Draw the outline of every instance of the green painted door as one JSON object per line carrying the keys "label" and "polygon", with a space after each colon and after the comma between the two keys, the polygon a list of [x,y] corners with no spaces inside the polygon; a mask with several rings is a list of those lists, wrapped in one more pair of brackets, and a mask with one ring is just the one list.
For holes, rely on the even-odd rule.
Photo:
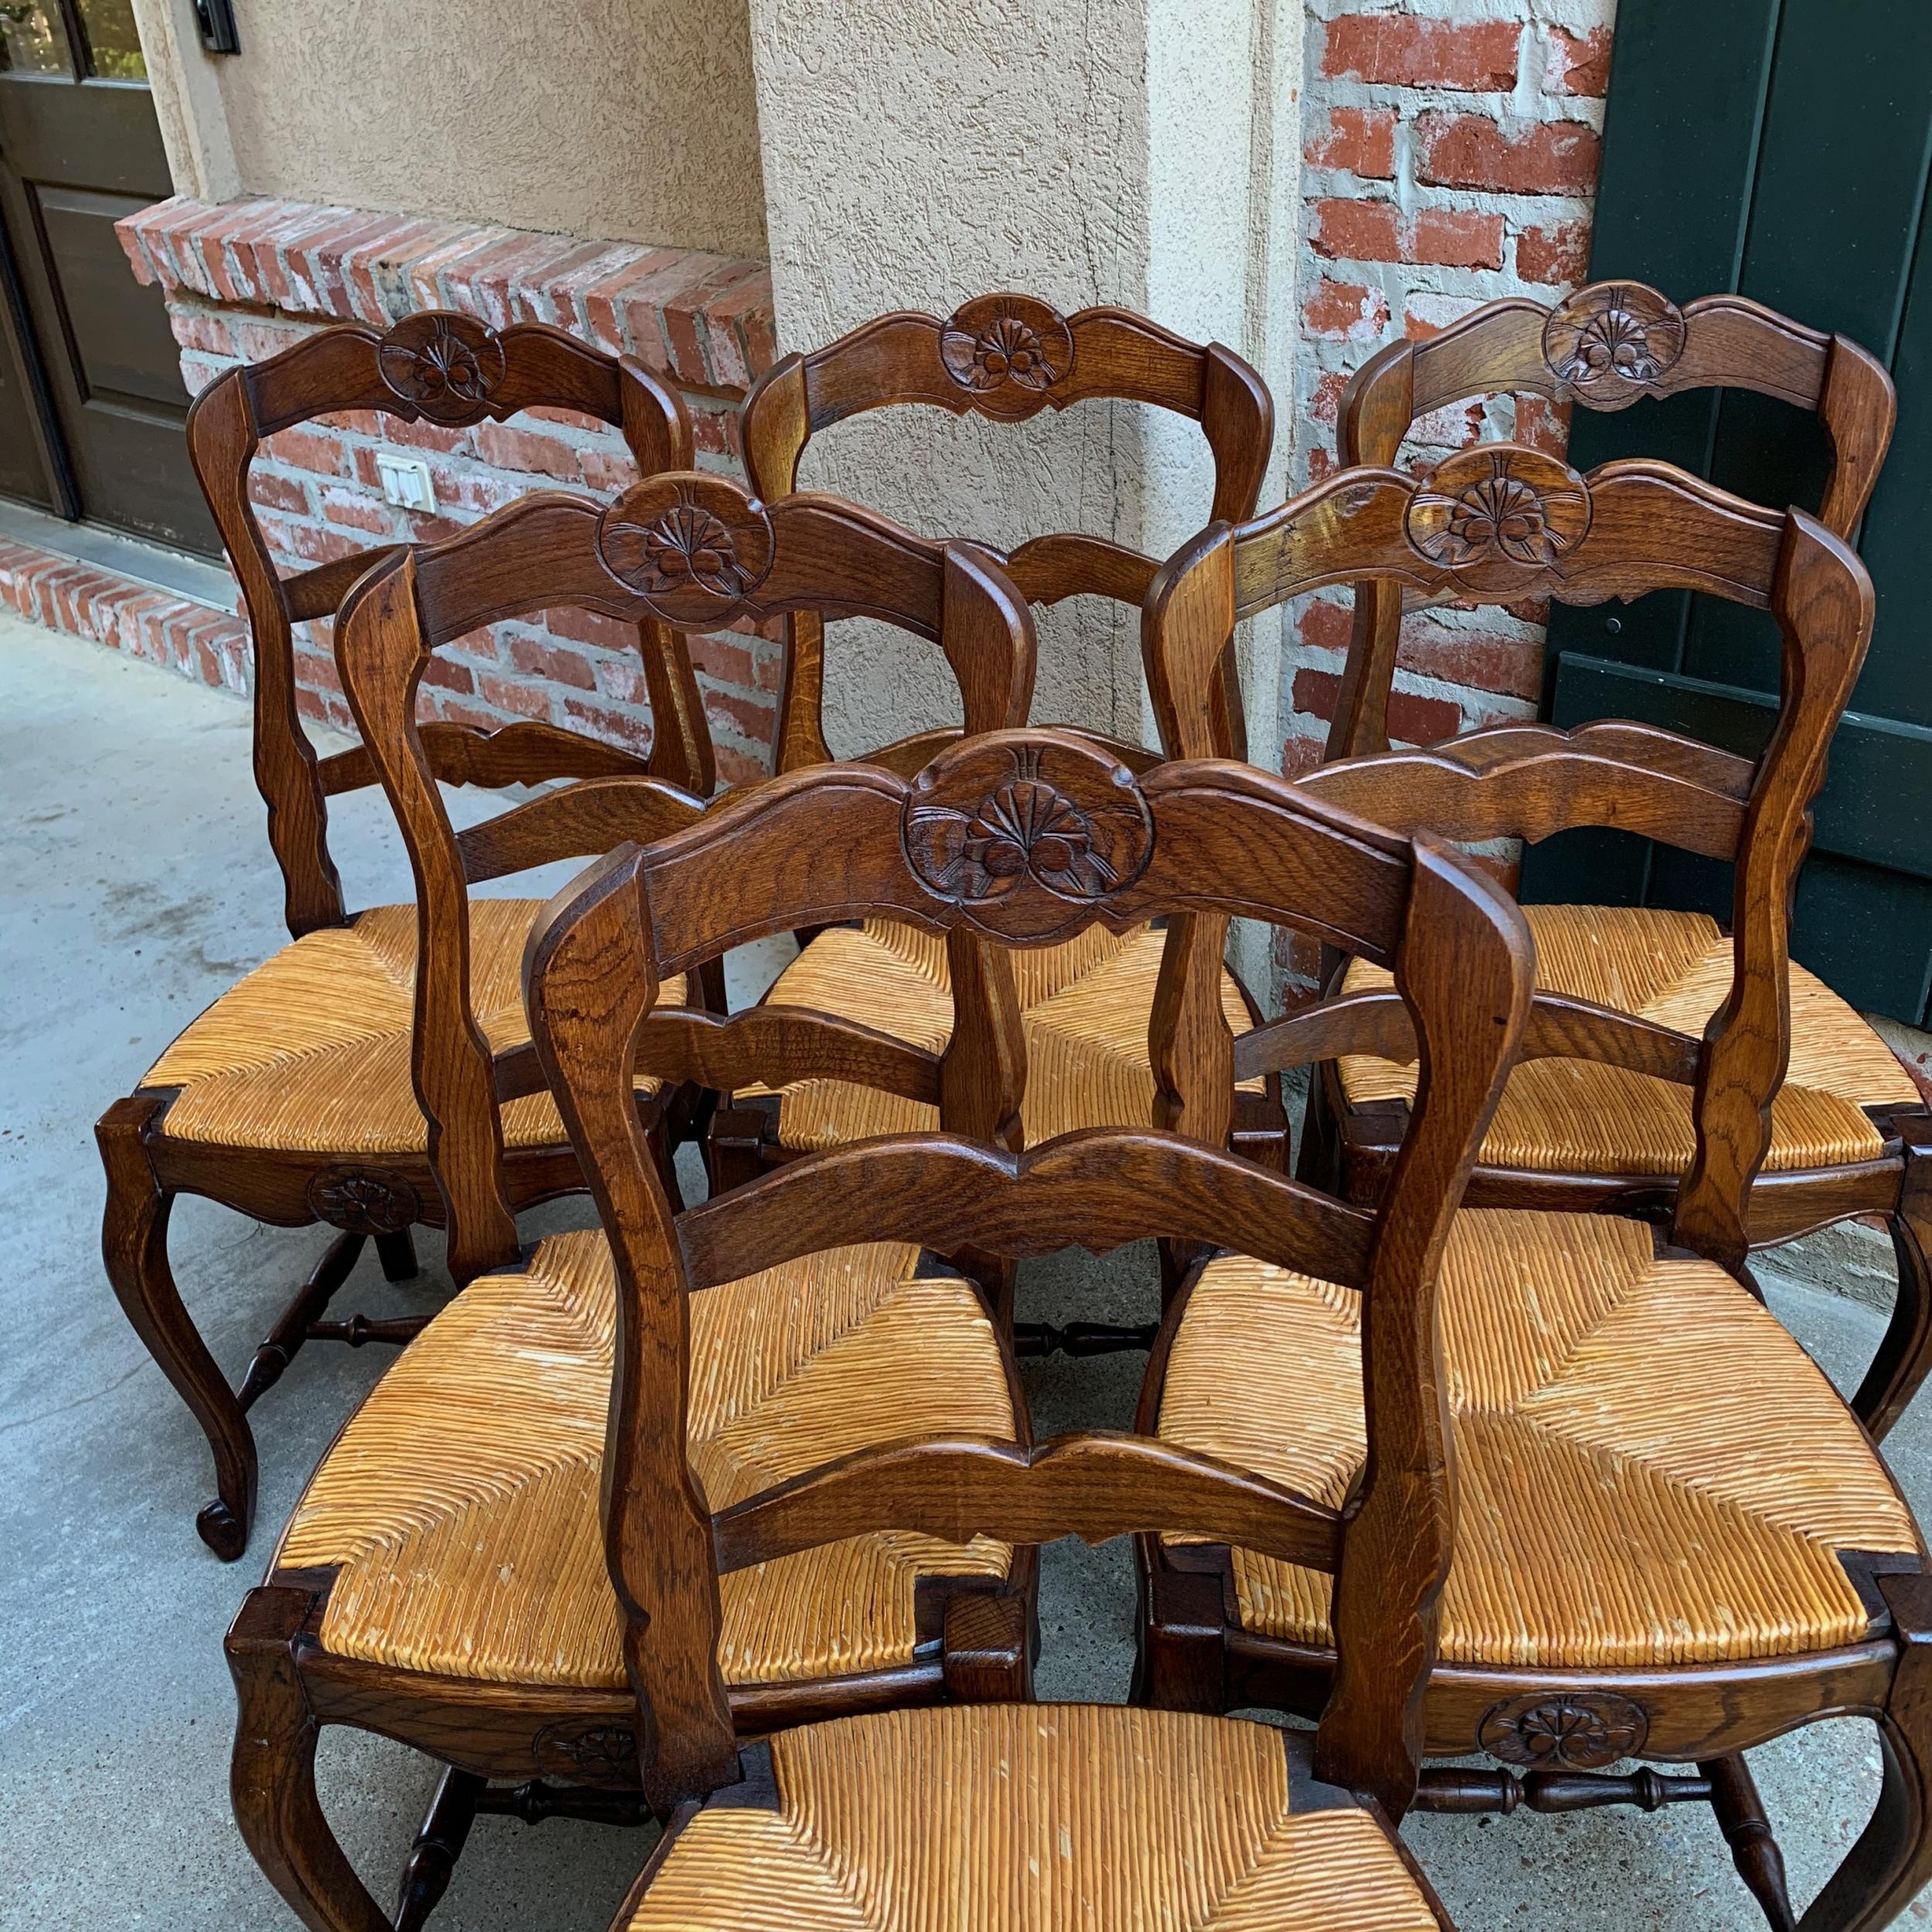
{"label": "green painted door", "polygon": [[[1859,543],[1878,587],[1878,623],[1869,662],[1837,740],[1797,903],[1793,953],[1858,1006],[1924,1024],[1932,998],[1932,612],[1926,607],[1932,526],[1932,247],[1926,245],[1927,162],[1932,156],[1932,4],[1911,0],[1621,0],[1590,274],[1646,281],[1679,301],[1718,291],[1738,291],[1818,328],[1850,335],[1888,362],[1900,390],[1899,430]],[[1607,716],[1634,716],[1753,753],[1768,735],[1777,692],[1778,636],[1768,617],[1705,597],[1671,594],[1553,615],[1546,711],[1561,724]],[[1605,416],[1577,410],[1570,447],[1579,469],[1624,454],[1662,455],[1753,499],[1816,507],[1827,454],[1811,417],[1755,395],[1702,393]],[[1728,869],[1609,834],[1553,840],[1526,859],[1526,896],[1729,908]]]}

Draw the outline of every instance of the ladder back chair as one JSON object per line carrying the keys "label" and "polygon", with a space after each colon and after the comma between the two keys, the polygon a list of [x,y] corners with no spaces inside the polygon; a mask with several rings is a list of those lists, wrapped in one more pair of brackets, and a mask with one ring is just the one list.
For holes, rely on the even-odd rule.
{"label": "ladder back chair", "polygon": [[[1365,363],[1350,383],[1340,412],[1339,444],[1344,462],[1391,464],[1416,418],[1488,392],[1534,393],[1595,411],[1706,387],[1750,390],[1817,415],[1831,455],[1818,521],[1847,542],[1854,537],[1879,474],[1895,423],[1896,396],[1885,367],[1854,341],[1811,329],[1737,295],[1717,294],[1678,307],[1643,284],[1616,281],[1586,287],[1553,308],[1519,298],[1488,304],[1425,342],[1393,345]],[[1883,1216],[1895,1248],[1903,1315],[1861,1412],[1881,1435],[1916,1385],[1900,1369],[1924,1344],[1932,1302],[1932,1114],[1918,1086],[1872,1029],[1814,975],[1790,965],[1794,1054],[1764,1184],[1753,1203],[1753,1245],[1772,1246],[1853,1213]],[[1667,1196],[1691,1157],[1692,1124],[1682,1094],[1582,1063],[1566,1073],[1546,1068],[1524,1083],[1576,1083],[1561,1113],[1531,1118],[1506,1104],[1470,1198],[1553,1206]],[[1707,915],[1664,909],[1540,904],[1526,908],[1551,988],[1697,1033],[1729,971],[1731,938]],[[1353,636],[1325,757],[1334,760],[1387,749],[1386,709],[1398,652],[1403,586],[1391,579],[1356,587]],[[1337,1105],[1336,1129],[1352,1148],[1386,1149],[1389,1106],[1401,1100],[1400,1079],[1360,1061],[1323,1079],[1324,1103]]]}
{"label": "ladder back chair", "polygon": [[[187,420],[190,453],[247,602],[254,669],[253,758],[293,941],[198,1018],[96,1128],[108,1184],[102,1245],[109,1280],[129,1320],[202,1428],[214,1458],[218,1494],[196,1519],[202,1539],[225,1560],[241,1554],[253,1512],[258,1454],[247,1413],[310,1338],[398,1343],[420,1325],[411,1320],[328,1319],[328,1304],[372,1236],[392,1281],[415,1274],[411,1226],[444,1225],[444,1209],[410,1081],[416,911],[400,905],[349,914],[327,842],[327,801],[376,782],[368,746],[319,758],[298,714],[294,624],[332,617],[344,593],[384,553],[364,551],[284,578],[276,570],[249,497],[250,471],[265,438],[322,415],[363,411],[455,428],[539,408],[580,411],[619,427],[643,475],[689,466],[692,434],[682,402],[637,362],[607,356],[557,329],[529,323],[495,331],[464,314],[427,311],[383,333],[357,325],[322,330],[267,362],[230,371],[200,393]],[[231,1386],[183,1306],[166,1254],[171,1202],[180,1193],[202,1194],[272,1226],[322,1223],[340,1232],[255,1352],[238,1388]],[[714,784],[713,751],[683,640],[651,619],[638,628],[655,739],[648,760],[536,721],[490,733],[447,722],[423,727],[423,751],[439,779],[492,786],[548,777],[648,771],[705,795]],[[502,1026],[519,1023],[516,973],[535,901],[492,904],[472,934],[477,978],[493,986]],[[522,1137],[503,1182],[519,1206],[574,1186],[575,1163],[552,1114],[542,1134]],[[676,1138],[693,1111],[692,1097],[665,1089],[651,1104],[661,1131]]]}
{"label": "ladder back chair", "polygon": [[[546,793],[458,834],[448,825],[413,718],[415,689],[437,646],[484,621],[560,605],[698,628],[819,604],[862,610],[937,643],[957,667],[975,715],[1023,715],[1032,691],[1033,634],[1029,607],[981,553],[920,539],[838,498],[801,494],[766,506],[725,478],[694,473],[651,478],[607,506],[559,494],[529,497],[447,543],[386,560],[345,600],[336,633],[342,672],[416,866],[423,950],[414,1072],[441,1179],[478,1277],[412,1344],[349,1423],[304,1493],[236,1641],[270,1620],[280,1662],[321,1723],[372,1727],[449,1766],[404,1881],[403,1925],[421,1923],[478,1808],[622,1817],[635,1778],[617,1601],[599,1555],[598,1499],[611,1386],[614,1292],[608,1243],[594,1231],[520,1250],[499,1175],[519,1110],[555,1108],[523,1025],[506,1036],[463,968],[470,883],[664,837],[702,818],[700,801],[648,776],[600,777]],[[845,1376],[941,1427],[1009,1430],[1019,1413],[975,1285],[913,1278],[918,1251],[903,1242],[859,1240],[838,1253],[763,1273],[708,1301],[696,1318],[704,1386],[692,1411],[692,1453],[709,1482],[729,1488],[843,1440]],[[726,1583],[730,1698],[749,1729],[950,1694],[1022,1694],[1028,1681],[1032,1560],[881,1536]],[[964,1024],[944,1055],[923,1054],[851,1022],[760,1007],[731,1019],[678,1003],[709,961],[660,984],[643,1083],[709,1089],[740,1078],[744,1046],[813,1022],[793,1073],[878,1079],[975,1120],[975,1029]],[[662,1148],[645,1135],[659,1185],[674,1196]],[[954,956],[968,975],[979,942],[963,937]],[[491,1777],[539,1790],[491,1798]],[[971,1011],[1012,1014],[998,992]],[[311,1925],[367,1923],[352,1912]]]}
{"label": "ladder back chair", "polygon": [[[1139,777],[1090,740],[1049,730],[1004,733],[950,747],[911,779],[873,765],[819,767],[736,795],[685,832],[613,854],[554,902],[527,969],[536,1046],[591,1176],[615,1270],[602,1372],[616,1387],[594,1416],[605,1459],[601,1546],[622,1640],[597,1768],[669,1824],[621,1925],[720,1927],[849,1925],[852,1880],[890,1921],[1003,1922],[1024,1898],[1059,1920],[1083,1896],[1113,1900],[1110,1921],[1208,1926],[1226,1884],[1271,1925],[1413,1932],[1444,1922],[1391,1832],[1414,1791],[1418,1686],[1428,1667],[1454,1498],[1433,1320],[1437,1264],[1461,1184],[1526,1016],[1533,968],[1521,916],[1489,879],[1457,856],[1383,832],[1233,763],[1162,765]],[[1430,1068],[1396,1187],[1380,1209],[1352,1208],[1240,1156],[1148,1128],[1079,1131],[1024,1152],[977,1135],[912,1134],[818,1151],[679,1214],[634,1120],[636,1071],[699,1072],[654,1031],[661,986],[749,937],[876,911],[1003,947],[1043,947],[1098,919],[1117,926],[1202,906],[1301,925],[1385,961],[1396,971]],[[1348,1512],[1143,1435],[1091,1431],[1032,1443],[999,1333],[961,1282],[911,1279],[936,1354],[910,1383],[900,1348],[847,1346],[839,1385],[794,1403],[798,1418],[838,1412],[836,1431],[799,1430],[760,1466],[706,1453],[698,1426],[717,1378],[717,1325],[749,1291],[871,1243],[1027,1257],[1077,1244],[1100,1252],[1148,1236],[1233,1243],[1365,1287],[1379,1315],[1366,1370],[1378,1418],[1367,1475]],[[1339,1574],[1345,1665],[1315,1738],[1184,1713],[988,1702],[872,1713],[780,1735],[739,1690],[734,1586],[883,1535],[1000,1563],[1014,1547],[1171,1526],[1261,1546]],[[345,1702],[347,1665],[328,1655],[357,1578],[308,1569],[253,1594],[229,1641],[241,1704],[233,1781],[238,1815],[256,1857],[311,1927],[369,1932],[388,1923],[347,1872],[313,1801],[314,1730]],[[834,1053],[886,1084],[906,1085],[912,1056],[889,1043],[855,1054],[844,1021],[754,1013],[711,1025],[703,1077],[777,1078]],[[443,1315],[369,1397],[297,1515],[288,1561],[338,1459],[368,1454],[441,1327],[473,1320],[482,1282]],[[1056,805],[1051,818],[1021,814],[1012,864],[971,831],[1003,799]],[[948,1621],[998,1633],[998,1594],[956,1597]],[[586,1235],[553,1238],[529,1263],[531,1277],[556,1279]],[[970,1335],[938,1318],[947,1295],[974,1315]],[[473,1604],[444,1641],[482,1622]]]}
{"label": "ladder back chair", "polygon": [[[910,403],[1010,424],[1096,400],[1136,401],[1199,423],[1215,461],[1212,516],[1236,522],[1253,513],[1273,441],[1273,401],[1257,373],[1224,347],[1189,342],[1130,311],[1096,307],[1066,317],[1032,296],[998,293],[971,300],[947,319],[910,311],[883,315],[810,354],[787,355],[762,378],[747,400],[741,425],[753,485],[769,498],[794,488],[811,437],[857,414]],[[1148,1118],[1153,1091],[1143,1045],[1162,944],[1158,934],[1094,931],[1077,944],[1014,962],[1036,1064],[1023,1128],[1032,1141],[1080,1125],[1137,1124]],[[773,997],[827,1008],[927,1044],[942,1043],[952,1015],[944,950],[932,940],[875,918],[857,930],[808,936],[802,957],[783,974]],[[913,1125],[919,1115],[904,1102],[820,1084],[781,1097],[746,1097],[713,1126],[719,1177],[740,1179],[794,1151]],[[1093,535],[1039,535],[1000,557],[1008,576],[1035,605],[1087,594],[1138,606],[1158,561]],[[832,758],[824,734],[825,621],[815,613],[790,620],[777,767],[781,773]],[[1278,1090],[1258,1084],[1236,1102],[1239,1127],[1250,1146],[1287,1145]],[[1218,747],[1245,747],[1240,686],[1230,638],[1213,686]],[[944,730],[908,740],[893,768],[913,770],[956,734]],[[1231,971],[1222,985],[1233,1024],[1260,1012]],[[1154,761],[1146,750],[1088,731],[1134,769]]]}
{"label": "ladder back chair", "polygon": [[[1504,726],[1424,750],[1335,763],[1304,779],[1304,792],[1380,825],[1471,842],[1611,825],[1738,861],[1735,964],[1699,1009],[1718,1009],[1701,1037],[1552,989],[1546,961],[1498,1119],[1527,1076],[1589,1061],[1622,1079],[1673,1083],[1689,1094],[1696,1141],[1682,1186],[1652,1203],[1660,1219],[1464,1203],[1447,1240],[1440,1303],[1460,1499],[1436,1665],[1421,1712],[1429,1755],[1492,1754],[1502,1769],[1426,1771],[1419,1803],[1455,1811],[1709,1801],[1772,1927],[1793,1925],[1781,1857],[1742,1753],[1822,1714],[1857,1709],[1877,1719],[1886,1761],[1885,1794],[1867,1834],[1804,1921],[1808,1932],[1876,1932],[1932,1875],[1932,1705],[1927,1700],[1932,1590],[1922,1534],[1858,1417],[1750,1290],[1743,1265],[1790,1035],[1783,953],[1789,886],[1835,718],[1855,677],[1872,623],[1870,581],[1850,549],[1808,515],[1754,509],[1662,464],[1622,461],[1579,478],[1546,457],[1505,446],[1468,451],[1420,481],[1387,470],[1345,472],[1243,530],[1213,532],[1169,566],[1148,607],[1149,657],[1205,652],[1233,611],[1370,572],[1483,600],[1539,594],[1586,601],[1674,585],[1761,603],[1784,631],[1784,697],[1775,738],[1757,764],[1636,724]],[[1248,1255],[1214,1260],[1189,1287],[1149,1366],[1140,1421],[1150,1432],[1333,1500],[1348,1496],[1362,1462],[1364,1301]],[[1142,1694],[1163,1707],[1320,1709],[1331,1678],[1335,1617],[1322,1579],[1250,1549],[1143,1539]],[[1379,975],[1233,1044],[1237,1070],[1292,1060],[1407,1061],[1413,1051],[1397,1004]],[[1523,515],[1563,519],[1530,563],[1506,557],[1466,492],[1502,481]],[[1688,1775],[1608,1771],[1631,1757],[1694,1767]]]}

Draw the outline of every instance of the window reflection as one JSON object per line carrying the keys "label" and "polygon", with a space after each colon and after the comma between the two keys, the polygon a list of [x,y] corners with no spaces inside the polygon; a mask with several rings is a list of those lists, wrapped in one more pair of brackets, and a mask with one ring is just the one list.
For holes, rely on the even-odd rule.
{"label": "window reflection", "polygon": [[102,78],[143,81],[148,77],[135,25],[131,0],[77,0],[87,42],[90,73]]}
{"label": "window reflection", "polygon": [[59,22],[56,9],[45,0],[0,0],[0,70],[27,73],[66,74],[70,72],[65,37]]}

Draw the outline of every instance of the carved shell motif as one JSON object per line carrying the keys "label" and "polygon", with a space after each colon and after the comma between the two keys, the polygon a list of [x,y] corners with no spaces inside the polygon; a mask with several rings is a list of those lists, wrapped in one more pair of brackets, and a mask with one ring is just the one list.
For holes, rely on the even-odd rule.
{"label": "carved shell motif", "polygon": [[394,1233],[412,1226],[420,1217],[420,1204],[416,1189],[405,1177],[386,1171],[338,1167],[315,1175],[305,1191],[308,1207],[319,1220],[347,1232],[377,1236]]}
{"label": "carved shell motif", "polygon": [[1154,847],[1153,821],[1138,782],[1126,767],[1097,748],[1070,744],[1011,743],[997,735],[966,742],[941,755],[915,780],[902,820],[902,843],[912,870],[934,895],[966,911],[971,923],[1005,938],[1031,940],[1051,937],[1081,924],[1086,909],[1131,885],[1145,870]]}
{"label": "carved shell motif", "polygon": [[1640,1752],[1648,1736],[1648,1716],[1641,1706],[1614,1693],[1590,1692],[1547,1698],[1534,1694],[1499,1703],[1486,1713],[1479,1730],[1481,1747],[1505,1763],[1546,1770],[1596,1770]]}
{"label": "carved shell motif", "polygon": [[433,422],[452,424],[474,422],[483,413],[502,380],[506,366],[504,350],[495,333],[472,316],[430,311],[405,317],[389,331],[378,349],[378,369],[391,393]]}
{"label": "carved shell motif", "polygon": [[942,327],[940,359],[954,383],[971,395],[975,406],[985,413],[1013,420],[1032,414],[1044,405],[1053,387],[1063,378],[1072,365],[1074,346],[1070,328],[1063,316],[1043,301],[1022,295],[1003,294],[981,297],[962,306]]}
{"label": "carved shell motif", "polygon": [[774,533],[763,505],[724,478],[691,475],[651,479],[634,486],[605,509],[599,521],[597,547],[606,567],[669,623],[691,624],[726,621],[769,574],[774,553]]}
{"label": "carved shell motif", "polygon": [[1681,311],[1658,291],[1638,283],[1600,283],[1579,290],[1549,315],[1543,331],[1543,355],[1553,375],[1591,407],[1619,406],[1646,393],[1681,357],[1685,342],[1685,325]]}
{"label": "carved shell motif", "polygon": [[1591,520],[1590,495],[1582,477],[1553,458],[1529,448],[1505,447],[1468,450],[1446,460],[1420,483],[1406,512],[1406,532],[1413,548],[1475,591],[1492,592],[1527,588],[1536,577],[1557,565],[1586,536]]}

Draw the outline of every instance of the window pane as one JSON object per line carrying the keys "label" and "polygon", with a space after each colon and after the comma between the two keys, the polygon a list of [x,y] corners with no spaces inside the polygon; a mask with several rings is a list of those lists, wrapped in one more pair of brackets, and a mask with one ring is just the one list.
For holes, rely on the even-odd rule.
{"label": "window pane", "polygon": [[64,38],[53,0],[0,0],[0,69],[23,73],[64,74],[70,72]]}
{"label": "window pane", "polygon": [[90,70],[94,75],[104,78],[145,81],[148,75],[135,27],[131,0],[78,0],[78,8],[89,44]]}

